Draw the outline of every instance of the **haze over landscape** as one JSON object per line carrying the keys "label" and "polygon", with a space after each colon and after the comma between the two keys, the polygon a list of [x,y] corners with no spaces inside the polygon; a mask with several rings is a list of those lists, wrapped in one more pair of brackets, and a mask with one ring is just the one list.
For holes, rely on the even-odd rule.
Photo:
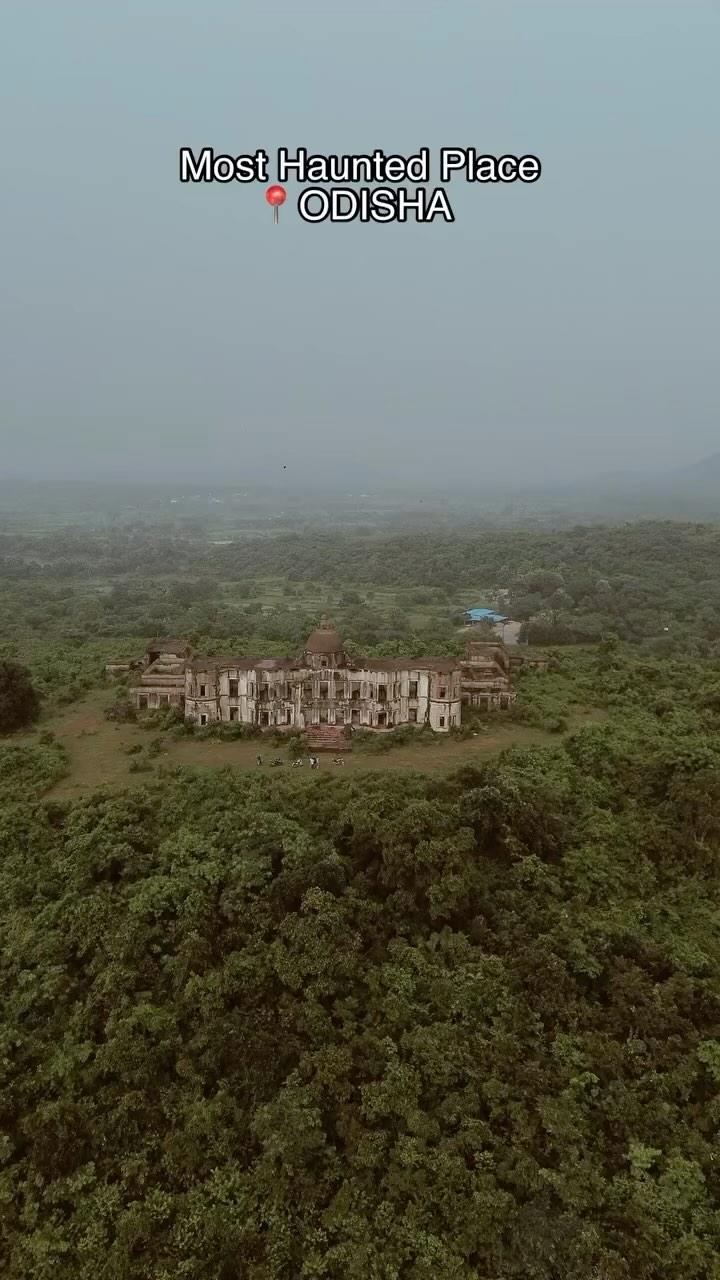
{"label": "haze over landscape", "polygon": [[[707,160],[714,146],[719,10],[710,4],[520,3],[445,4],[371,0],[360,9],[322,0],[299,6],[257,0],[97,5],[75,0],[56,6],[11,0],[5,7],[0,88],[5,118],[14,121],[3,148],[4,232],[1,417],[4,475],[11,478],[199,482],[250,480],[308,485],[553,486],[618,471],[673,472],[712,454],[717,444],[718,168]],[[544,171],[537,185],[492,189],[457,181],[450,185],[455,224],[310,226],[297,217],[293,186],[276,228],[258,186],[180,186],[176,159],[181,145],[237,152],[303,146],[320,153],[454,146],[540,155]]]}
{"label": "haze over landscape", "polygon": [[[720,1280],[720,438],[718,427],[720,8],[716,0],[189,0],[4,0],[0,36],[3,254],[0,343],[0,1277],[15,1280]],[[179,148],[240,155],[287,146],[317,153],[417,152],[459,147],[542,159],[535,185],[448,184],[454,224],[307,223],[292,182],[275,224],[262,185],[180,184]]]}

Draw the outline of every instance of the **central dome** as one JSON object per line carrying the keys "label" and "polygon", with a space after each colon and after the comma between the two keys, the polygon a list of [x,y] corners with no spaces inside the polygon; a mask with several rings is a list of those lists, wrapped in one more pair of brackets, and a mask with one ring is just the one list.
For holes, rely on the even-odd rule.
{"label": "central dome", "polygon": [[310,633],[306,643],[306,649],[307,653],[324,654],[334,654],[341,653],[343,648],[341,636],[333,624],[327,619],[323,618],[319,627]]}

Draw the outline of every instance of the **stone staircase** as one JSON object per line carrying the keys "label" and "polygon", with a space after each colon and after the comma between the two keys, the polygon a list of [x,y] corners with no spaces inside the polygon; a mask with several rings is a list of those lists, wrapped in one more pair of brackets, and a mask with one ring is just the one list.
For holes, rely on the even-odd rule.
{"label": "stone staircase", "polygon": [[324,751],[341,752],[350,751],[352,746],[351,741],[345,737],[343,727],[327,725],[312,725],[307,731],[307,743],[310,751]]}

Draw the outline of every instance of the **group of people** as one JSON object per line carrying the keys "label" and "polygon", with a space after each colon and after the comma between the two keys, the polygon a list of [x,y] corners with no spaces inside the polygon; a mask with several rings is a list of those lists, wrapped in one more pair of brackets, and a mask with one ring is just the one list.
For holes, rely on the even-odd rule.
{"label": "group of people", "polygon": [[[319,768],[320,760],[317,755],[309,755],[308,759],[311,770]],[[269,763],[273,766],[281,766],[285,763],[281,757],[276,757]],[[304,761],[301,757],[292,761],[292,768],[303,767]],[[336,756],[332,758],[335,765],[345,765],[344,758]],[[258,767],[263,765],[263,757],[259,753],[256,758]]]}

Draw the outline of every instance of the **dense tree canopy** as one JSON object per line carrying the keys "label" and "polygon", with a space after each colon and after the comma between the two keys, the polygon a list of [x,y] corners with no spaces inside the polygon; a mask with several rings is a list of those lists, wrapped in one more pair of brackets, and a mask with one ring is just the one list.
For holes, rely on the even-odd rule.
{"label": "dense tree canopy", "polygon": [[[434,781],[419,775],[305,779],[181,774],[132,795],[101,794],[74,805],[14,796],[0,810],[2,1060],[0,1094],[2,1236],[0,1270],[8,1279],[112,1277],[116,1280],[295,1280],[299,1276],[426,1280],[687,1280],[717,1277],[720,1267],[720,940],[715,902],[720,888],[720,739],[680,725],[677,735],[650,734],[630,717],[626,725],[589,726],[552,751],[511,753],[494,763]],[[33,748],[8,760],[5,775],[22,766],[27,788]],[[49,767],[38,760],[36,787],[40,798]]]}
{"label": "dense tree canopy", "polygon": [[522,638],[541,646],[596,644],[611,636],[669,654],[705,658],[720,656],[720,592],[715,571],[720,551],[720,525],[646,521],[614,528],[598,525],[556,529],[502,528],[466,522],[441,527],[311,530],[260,537],[238,536],[215,543],[201,529],[133,526],[55,530],[52,534],[0,533],[0,657],[27,664],[38,692],[51,700],[74,701],[100,679],[110,657],[137,657],[151,635],[184,635],[203,651],[277,655],[297,652],[322,613],[331,613],[352,653],[373,657],[406,654],[448,656],[463,652],[466,640],[460,629],[466,606],[481,603],[498,605],[522,624]]}
{"label": "dense tree canopy", "polygon": [[23,666],[10,660],[0,660],[0,733],[11,732],[32,722],[39,713],[39,698],[34,688],[28,670]]}
{"label": "dense tree canopy", "polygon": [[[539,643],[598,642],[609,630],[631,642],[669,633],[711,643],[720,639],[720,591],[716,570],[720,549],[720,525],[648,520],[614,527],[595,525],[559,529],[499,528],[466,521],[453,526],[321,532],[306,529],[264,537],[239,536],[216,543],[195,532],[142,527],[107,530],[63,530],[50,535],[0,534],[0,579],[4,579],[7,605],[0,619],[9,635],[28,627],[70,638],[125,636],[181,631],[267,644],[295,643],[317,619],[319,604],[332,606],[344,633],[367,649],[399,642],[449,653],[463,606],[481,603],[502,589],[508,611],[525,625],[531,641]],[[269,581],[285,583],[285,591],[268,606],[265,594]],[[377,589],[395,593],[394,606],[374,600]],[[316,584],[312,605],[304,604],[304,586]]]}
{"label": "dense tree canopy", "polygon": [[32,719],[32,683],[51,704],[83,697],[114,653],[137,655],[150,634],[181,633],[207,651],[295,652],[320,613],[330,609],[355,653],[459,653],[463,607],[497,597],[551,656],[548,672],[521,672],[514,717],[559,735],[550,749],[515,751],[445,776],[344,771],[304,777],[169,771],[159,735],[184,732],[170,720],[128,747],[144,788],[59,802],[50,790],[73,763],[50,731],[0,743],[0,1271],[9,1280],[640,1280],[718,1280],[720,1272],[720,611],[718,526],[651,522],[616,527],[506,528],[467,522],[454,527],[372,528],[211,539],[202,525],[84,528],[0,534],[2,673]]}

